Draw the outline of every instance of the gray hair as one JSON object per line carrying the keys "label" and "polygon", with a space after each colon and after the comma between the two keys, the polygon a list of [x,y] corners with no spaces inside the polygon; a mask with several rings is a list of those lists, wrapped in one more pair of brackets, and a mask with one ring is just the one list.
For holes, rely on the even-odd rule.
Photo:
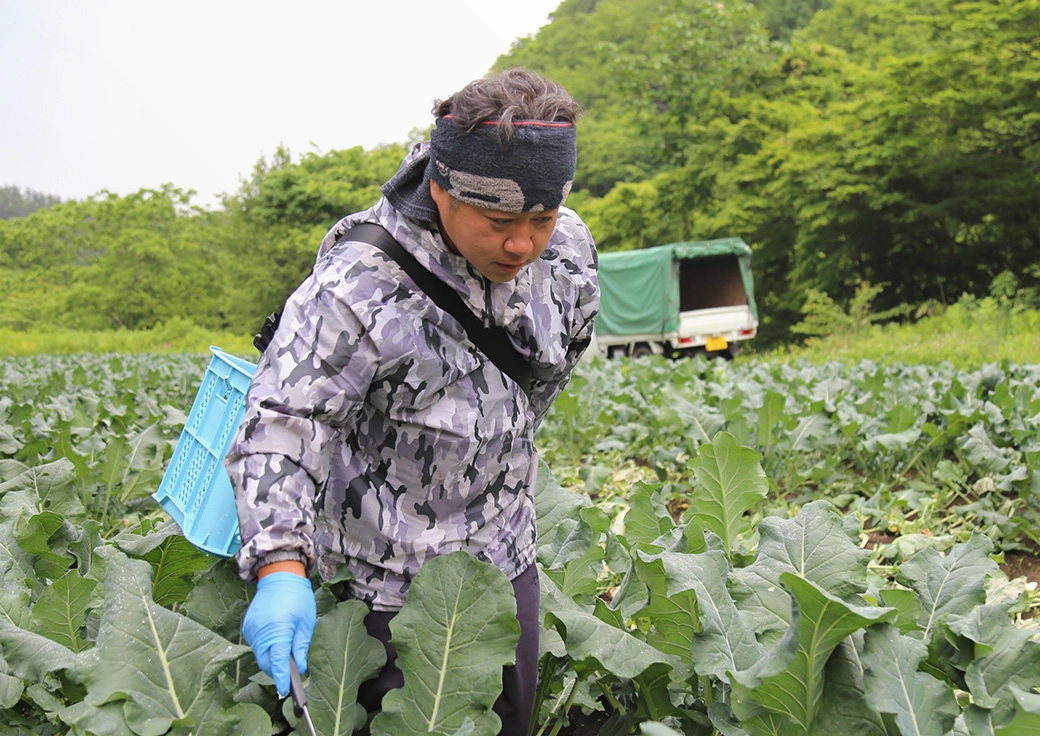
{"label": "gray hair", "polygon": [[437,117],[451,116],[457,129],[464,134],[470,134],[478,124],[488,121],[504,123],[497,128],[503,144],[508,145],[512,142],[514,133],[512,123],[524,120],[575,123],[583,116],[584,110],[562,86],[522,67],[517,67],[472,82],[446,100],[437,100],[432,113]]}

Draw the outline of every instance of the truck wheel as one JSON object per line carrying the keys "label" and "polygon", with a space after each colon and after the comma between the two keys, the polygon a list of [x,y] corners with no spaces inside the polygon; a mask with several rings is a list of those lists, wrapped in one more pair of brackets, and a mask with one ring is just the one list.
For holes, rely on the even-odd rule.
{"label": "truck wheel", "polygon": [[641,357],[648,356],[653,354],[653,352],[649,345],[643,344],[639,344],[633,349],[632,354],[633,357]]}

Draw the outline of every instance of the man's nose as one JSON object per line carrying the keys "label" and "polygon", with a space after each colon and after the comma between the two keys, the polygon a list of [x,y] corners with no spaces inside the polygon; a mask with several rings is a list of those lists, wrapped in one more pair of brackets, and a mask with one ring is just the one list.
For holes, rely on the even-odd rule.
{"label": "man's nose", "polygon": [[516,222],[510,230],[504,244],[504,248],[507,253],[518,256],[526,256],[532,251],[534,246],[533,237],[534,232],[531,222]]}

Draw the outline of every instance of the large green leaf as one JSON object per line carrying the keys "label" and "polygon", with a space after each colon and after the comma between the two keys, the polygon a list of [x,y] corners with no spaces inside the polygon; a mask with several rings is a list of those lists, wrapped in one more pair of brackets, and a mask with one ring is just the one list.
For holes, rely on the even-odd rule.
{"label": "large green leaf", "polygon": [[30,467],[25,464],[10,458],[0,458],[0,485],[25,472]]}
{"label": "large green leaf", "polygon": [[[5,425],[0,425],[0,453],[8,455],[14,455],[22,448],[23,443],[16,438],[12,427]],[[0,478],[4,477],[0,474]]]}
{"label": "large green leaf", "polygon": [[707,714],[713,727],[723,736],[749,736],[749,732],[745,729],[735,715],[727,702],[716,700],[707,706]]}
{"label": "large green leaf", "polygon": [[629,546],[637,544],[653,544],[661,537],[674,529],[675,524],[661,496],[660,486],[640,482],[636,484],[629,493],[629,505],[624,517],[624,537]]}
{"label": "large green leaf", "polygon": [[864,449],[872,455],[884,455],[886,451],[890,453],[901,452],[908,452],[921,435],[921,430],[914,428],[896,433],[886,433],[873,435],[863,443]]}
{"label": "large green leaf", "polygon": [[686,444],[695,448],[711,442],[716,433],[726,425],[726,419],[716,410],[710,409],[700,402],[691,402],[678,391],[669,387],[662,399],[657,421],[666,424],[676,423],[679,427]]}
{"label": "large green leaf", "polygon": [[968,703],[960,713],[954,723],[953,730],[946,736],[996,736],[991,710],[979,707],[973,703]]}
{"label": "large green leaf", "polygon": [[663,560],[639,554],[633,560],[632,575],[637,576],[649,592],[649,598],[645,607],[638,611],[639,617],[648,619],[650,626],[646,636],[646,641],[661,651],[675,656],[686,662],[690,661],[692,642],[696,633],[702,630],[697,603],[697,594],[689,589],[670,596],[667,589],[667,575]]}
{"label": "large green leaf", "polygon": [[542,608],[545,613],[545,626],[556,630],[563,640],[567,655],[584,669],[601,669],[623,678],[633,679],[655,663],[677,664],[678,660],[657,650],[629,633],[608,623],[588,609],[579,605],[561,592],[551,580],[542,575],[541,580]]}
{"label": "large green leaf", "polygon": [[358,688],[361,683],[377,674],[386,662],[386,650],[382,643],[368,634],[363,621],[369,610],[362,601],[344,601],[318,619],[308,657],[309,679],[307,686],[310,714],[318,733],[328,736],[350,735],[355,727],[363,724],[367,714],[356,702]]}
{"label": "large green leaf", "polygon": [[249,647],[234,645],[186,617],[157,605],[151,598],[152,583],[149,563],[130,559],[110,546],[102,553],[109,557],[105,580],[106,596],[95,648],[77,655],[76,673],[87,689],[84,701],[95,706],[122,700],[126,720],[137,733],[163,733],[174,725],[191,725],[199,733],[222,733],[237,719],[223,713],[216,681],[218,675],[228,664],[250,653]]}
{"label": "large green leaf", "polygon": [[902,635],[895,626],[884,625],[873,628],[866,633],[863,657],[865,672],[864,680],[867,702],[879,712],[893,714],[903,736],[942,736],[948,732],[960,710],[950,687],[928,674],[918,670],[920,663],[927,655],[927,646],[918,639]]}
{"label": "large green leaf", "polygon": [[93,736],[112,736],[132,734],[132,730],[120,701],[115,701],[100,705],[95,705],[81,701],[57,712],[60,721],[80,729],[72,732],[77,734],[81,733]]}
{"label": "large green leaf", "polygon": [[671,690],[674,671],[670,665],[658,663],[651,666],[633,680],[638,697],[632,716],[634,721],[657,721],[678,714],[678,709],[672,701],[672,694]]}
{"label": "large green leaf", "polygon": [[434,732],[453,733],[469,718],[474,724],[473,736],[496,734],[501,722],[491,709],[502,689],[501,670],[504,665],[513,662],[520,631],[512,585],[497,567],[481,562],[461,551],[429,560],[412,581],[407,602],[391,623],[392,642],[399,656],[398,665],[405,674],[405,687],[390,692],[383,700],[383,709],[372,722],[372,735],[424,734]]}
{"label": "large green leaf", "polygon": [[36,498],[39,510],[52,511],[72,521],[84,519],[85,510],[75,489],[76,472],[72,463],[68,459],[62,458],[55,461],[29,468],[10,480],[0,484],[0,497],[12,491],[28,491]]}
{"label": "large green leaf", "polygon": [[1009,451],[996,445],[990,436],[985,425],[980,422],[972,427],[959,444],[967,460],[987,473],[1002,473],[1010,464]]}
{"label": "large green leaf", "polygon": [[787,440],[792,450],[802,452],[819,451],[836,447],[839,442],[833,423],[828,415],[822,412],[818,412],[802,417],[796,427],[792,429]]}
{"label": "large green leaf", "polygon": [[205,572],[195,578],[195,584],[184,603],[181,610],[187,615],[207,628],[236,643],[243,642],[240,627],[254,586],[243,581],[239,575],[237,564],[232,558],[220,561]]}
{"label": "large green leaf", "polygon": [[815,583],[828,592],[842,598],[865,590],[867,566],[871,554],[856,544],[858,521],[854,531],[851,522],[842,519],[827,501],[819,500],[805,505],[793,520],[767,516],[759,525],[760,540],[755,561],[752,565],[733,571],[733,594],[742,612],[750,616],[759,635],[770,641],[777,632],[785,631],[791,622],[791,599],[780,583],[781,574],[791,572]]}
{"label": "large green leaf", "polygon": [[36,497],[25,491],[19,491],[0,496],[0,570],[5,570],[11,567],[18,569],[24,578],[35,578],[33,567],[34,557],[24,550],[20,544],[18,531],[24,524],[24,520],[30,517],[37,512]]}
{"label": "large green leaf", "polygon": [[565,594],[571,597],[590,596],[596,594],[598,578],[603,574],[605,550],[600,542],[609,525],[609,519],[603,511],[595,507],[578,509],[576,519],[561,520],[555,528],[555,535],[537,548],[538,562],[542,565],[543,573],[552,578]]}
{"label": "large green leaf", "polygon": [[903,634],[915,630],[919,630],[918,623],[921,611],[921,599],[913,590],[902,588],[885,588],[878,592],[881,605],[897,609],[897,615],[893,622]]}
{"label": "large green leaf", "polygon": [[97,548],[104,543],[101,533],[101,524],[93,519],[88,519],[80,525],[81,537],[69,544],[69,551],[75,558],[75,569],[84,577],[95,579],[100,583],[103,579],[103,570],[99,575],[94,575],[93,565]]}
{"label": "large green leaf", "polygon": [[113,543],[122,551],[130,556],[144,558],[151,552],[166,542],[170,537],[183,536],[181,528],[173,520],[153,526],[147,522],[138,527],[121,531],[109,540]]}
{"label": "large green leaf", "polygon": [[46,586],[33,607],[32,618],[33,630],[68,648],[74,652],[79,652],[90,647],[80,634],[84,621],[85,613],[90,603],[97,582],[83,577],[75,570],[69,570],[64,576]]}
{"label": "large green leaf", "polygon": [[[211,631],[236,644],[246,644],[240,628],[255,586],[245,583],[238,574],[237,564],[232,557],[221,560],[208,570],[195,578],[195,586],[179,609],[183,613]],[[238,660],[233,667],[228,669],[227,674],[239,688],[249,686],[256,688],[255,683],[251,685],[249,680],[260,671],[254,657],[245,657]]]}
{"label": "large green leaf", "polygon": [[764,497],[768,489],[768,483],[760,463],[761,456],[749,448],[739,446],[732,434],[720,432],[707,444],[701,447],[697,457],[690,463],[698,483],[690,500],[689,517],[695,519],[698,526],[715,534],[722,540],[726,549],[732,551],[737,547],[738,536],[751,528],[746,513]]}
{"label": "large green leaf", "polygon": [[593,506],[591,499],[585,494],[568,491],[561,486],[546,463],[540,460],[535,495],[539,544],[554,537],[560,521],[577,518],[579,509]]}
{"label": "large green leaf", "polygon": [[[762,656],[762,649],[755,638],[754,632],[741,615],[729,593],[726,583],[729,567],[725,554],[720,550],[696,555],[666,552],[653,557],[640,555],[644,565],[654,562],[661,564],[664,580],[654,581],[646,571],[647,583],[651,590],[651,622],[673,646],[686,648],[682,658],[691,661],[698,674],[714,676],[727,683],[729,671],[749,669]],[[662,592],[667,597],[661,600]]]}
{"label": "large green leaf", "polygon": [[831,654],[841,641],[854,632],[891,617],[892,613],[889,609],[849,604],[826,591],[816,584],[789,572],[784,572],[779,580],[789,591],[794,601],[791,627],[775,649],[751,668],[731,674],[734,712],[744,720],[767,713],[790,719],[799,729],[808,730],[819,708],[824,689],[824,668]]}
{"label": "large green leaf", "polygon": [[[75,514],[83,512],[73,487],[75,476],[71,464],[63,459],[44,466],[28,470],[0,486],[0,558],[8,557],[34,577],[54,580],[61,577],[72,563],[73,557],[69,552],[70,546],[83,537],[83,533],[75,528],[60,511],[66,509]],[[58,510],[41,510],[45,507]]]}
{"label": "large green leaf", "polygon": [[785,415],[786,395],[773,390],[767,390],[763,398],[763,404],[758,410],[758,420],[757,424],[758,438],[758,445],[768,450],[779,438],[780,431]]}
{"label": "large green leaf", "polygon": [[107,444],[99,468],[105,488],[103,507],[100,512],[105,515],[114,496],[124,503],[132,498],[143,496],[154,491],[162,475],[167,443],[158,424],[152,424],[132,437],[116,436]]}
{"label": "large green leaf", "polygon": [[16,538],[23,549],[34,557],[34,570],[39,578],[54,580],[63,576],[72,563],[74,558],[69,552],[71,545],[81,537],[82,533],[76,529],[59,514],[52,512],[42,512],[28,517],[23,517],[16,528]]}
{"label": "large green leaf", "polygon": [[1015,711],[1016,704],[1012,686],[1027,690],[1040,687],[1040,643],[1035,639],[1034,632],[1020,630],[1011,621],[1008,613],[1009,603],[980,606],[961,616],[949,616],[944,623],[951,633],[968,639],[974,643],[975,657],[966,668],[964,678],[975,705],[992,710],[993,723],[1003,723],[1010,719]]}
{"label": "large green leaf", "polygon": [[944,555],[933,549],[924,549],[899,566],[898,581],[917,592],[921,600],[921,611],[919,623],[927,642],[931,637],[932,632],[941,616],[951,614],[965,614],[986,601],[985,584],[986,578],[999,573],[999,568],[988,555],[993,545],[988,538],[980,534],[973,534],[967,542],[955,545]]}
{"label": "large green leaf", "polygon": [[[276,732],[272,725],[271,717],[259,705],[248,703],[236,703],[221,712],[212,711],[205,723],[206,731],[188,726],[176,727],[167,732],[142,732],[148,734],[155,733],[159,734],[168,733],[172,736],[211,736],[265,736]],[[62,722],[77,727],[73,734],[86,734],[90,736],[125,736],[132,733],[143,733],[134,730],[121,701],[113,701],[100,706],[79,702],[56,712]]]}
{"label": "large green leaf", "polygon": [[158,546],[143,556],[153,567],[153,601],[165,607],[171,607],[175,604],[183,602],[194,587],[193,574],[206,569],[213,563],[213,558],[195,547],[185,537],[173,535],[168,537]]}
{"label": "large green leaf", "polygon": [[1006,725],[996,729],[997,736],[1040,736],[1040,694],[1023,690],[1012,685],[1011,688],[1016,700],[1016,711],[1014,719]]}
{"label": "large green leaf", "polygon": [[[0,581],[0,623],[7,624],[15,628],[31,628],[30,619],[30,591],[27,583],[29,579],[19,573],[17,568],[7,569]],[[0,569],[4,569],[5,565]]]}
{"label": "large green leaf", "polygon": [[24,691],[24,683],[21,679],[6,673],[6,666],[0,657],[0,710],[10,709],[17,705]]}
{"label": "large green leaf", "polygon": [[825,683],[821,704],[807,736],[889,736],[881,715],[865,701],[862,663],[854,640],[862,638],[861,633],[857,632],[839,644],[829,659],[824,671]]}
{"label": "large green leaf", "polygon": [[11,674],[30,683],[42,681],[49,673],[72,667],[75,662],[74,652],[65,646],[29,629],[31,616],[28,605],[28,594],[23,590],[12,596],[5,588],[13,587],[8,579],[1,599],[4,608],[0,613],[0,650]]}

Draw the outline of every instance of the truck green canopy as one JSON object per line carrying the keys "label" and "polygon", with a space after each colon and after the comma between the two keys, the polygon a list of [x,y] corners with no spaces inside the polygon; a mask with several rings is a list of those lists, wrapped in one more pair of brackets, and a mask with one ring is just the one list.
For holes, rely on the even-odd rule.
{"label": "truck green canopy", "polygon": [[751,249],[740,237],[705,241],[675,243],[628,251],[600,253],[599,258],[599,280],[601,291],[601,304],[596,323],[596,332],[605,335],[629,335],[673,332],[678,329],[681,297],[680,286],[681,262],[723,256],[735,256],[747,303],[757,321],[758,317],[751,268]]}

